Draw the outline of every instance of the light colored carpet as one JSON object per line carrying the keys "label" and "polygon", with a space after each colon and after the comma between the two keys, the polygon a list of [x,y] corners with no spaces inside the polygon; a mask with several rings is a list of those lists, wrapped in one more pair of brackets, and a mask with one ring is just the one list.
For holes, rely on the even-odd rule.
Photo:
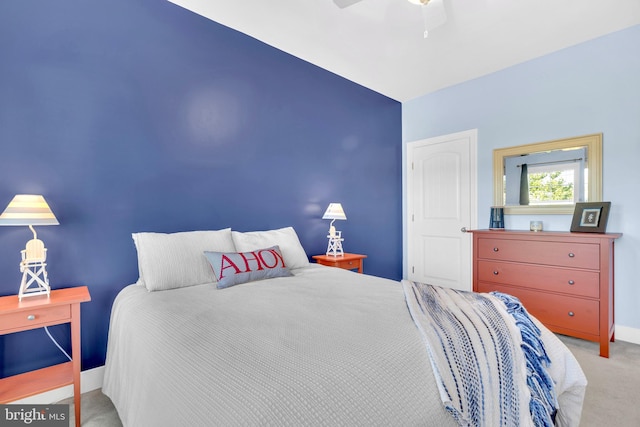
{"label": "light colored carpet", "polygon": [[[81,395],[81,425],[88,427],[122,427],[122,424],[118,416],[117,412],[110,399],[99,390],[95,390]],[[62,404],[69,404],[70,422],[70,427],[75,427],[75,415],[73,397],[59,402]]]}
{"label": "light colored carpet", "polygon": [[611,342],[610,351],[610,357],[606,359],[599,356],[599,344],[574,338],[559,335],[559,337],[570,349],[580,364],[587,378],[588,382],[580,427],[599,427],[603,426],[630,427],[640,426],[640,405],[638,405],[638,396],[640,396],[640,346],[622,341]]}
{"label": "light colored carpet", "polygon": [[[630,427],[640,426],[640,405],[636,404],[640,393],[640,345],[619,341],[611,344],[610,359],[599,358],[599,344],[564,336],[558,336],[569,347],[581,365],[589,382],[586,393],[584,407],[580,427],[599,427],[603,426]],[[102,394],[99,389],[82,395],[82,427],[118,427],[123,426],[109,398]],[[73,403],[73,399],[68,399],[59,403],[70,404],[71,426],[75,426]]]}

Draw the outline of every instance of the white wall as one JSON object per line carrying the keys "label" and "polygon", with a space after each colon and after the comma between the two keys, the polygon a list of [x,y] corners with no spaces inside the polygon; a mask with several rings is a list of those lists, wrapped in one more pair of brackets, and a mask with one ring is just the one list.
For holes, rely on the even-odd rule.
{"label": "white wall", "polygon": [[[403,143],[474,128],[478,128],[478,222],[481,228],[488,228],[489,210],[493,200],[492,167],[493,149],[603,132],[603,199],[612,202],[607,231],[624,233],[623,237],[616,242],[616,276],[615,309],[616,323],[629,341],[640,329],[640,195],[640,52],[640,25],[630,28],[470,81],[403,103]],[[528,229],[530,219],[543,220],[545,230],[570,230],[571,215],[510,215],[505,218],[506,229]]]}

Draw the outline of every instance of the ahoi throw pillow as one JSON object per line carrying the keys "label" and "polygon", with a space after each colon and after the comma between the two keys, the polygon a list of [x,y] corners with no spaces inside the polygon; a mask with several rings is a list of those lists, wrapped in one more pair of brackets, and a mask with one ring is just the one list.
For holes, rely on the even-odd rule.
{"label": "ahoi throw pillow", "polygon": [[279,247],[277,245],[272,247],[246,252],[237,253],[235,252],[217,252],[205,251],[204,254],[209,262],[217,280],[217,287],[220,289],[247,282],[277,277],[287,277],[292,275],[285,263],[284,259]]}

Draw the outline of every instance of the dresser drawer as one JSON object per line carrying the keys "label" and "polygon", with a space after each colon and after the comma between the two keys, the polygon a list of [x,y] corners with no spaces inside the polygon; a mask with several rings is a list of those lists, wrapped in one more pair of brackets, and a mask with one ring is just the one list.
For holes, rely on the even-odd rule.
{"label": "dresser drawer", "polygon": [[598,270],[600,257],[598,244],[562,242],[527,241],[493,238],[479,238],[478,243],[478,258],[539,264],[591,269]]}
{"label": "dresser drawer", "polygon": [[587,270],[575,270],[571,269],[528,264],[519,264],[508,262],[480,260],[477,263],[477,280],[484,282],[490,282],[529,288],[545,291],[560,292],[577,296],[584,296],[594,298],[599,298],[599,272]]}
{"label": "dresser drawer", "polygon": [[21,330],[59,323],[67,322],[71,319],[70,305],[61,305],[59,306],[43,307],[12,313],[3,314],[0,318],[0,332],[20,329]]}
{"label": "dresser drawer", "polygon": [[534,291],[482,282],[478,286],[479,292],[499,291],[518,297],[529,313],[534,316],[546,326],[553,330],[553,326],[589,334],[599,335],[599,305],[598,301]]}

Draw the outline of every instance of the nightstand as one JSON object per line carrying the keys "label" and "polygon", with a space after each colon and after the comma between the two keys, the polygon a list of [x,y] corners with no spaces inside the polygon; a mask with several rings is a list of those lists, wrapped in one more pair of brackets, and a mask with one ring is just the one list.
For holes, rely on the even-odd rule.
{"label": "nightstand", "polygon": [[66,323],[71,323],[72,361],[67,362],[9,377],[0,379],[0,403],[7,403],[68,385],[73,384],[74,388],[75,420],[76,426],[80,427],[80,382],[81,360],[80,325],[80,304],[91,300],[87,286],[63,289],[52,290],[49,297],[43,296],[31,296],[19,301],[17,296],[0,297],[0,335],[25,331],[42,327]]}
{"label": "nightstand", "polygon": [[366,255],[349,253],[345,253],[344,255],[335,256],[329,255],[318,255],[312,256],[319,264],[327,266],[336,267],[349,270],[357,269],[359,273],[363,273],[363,260],[368,256]]}

